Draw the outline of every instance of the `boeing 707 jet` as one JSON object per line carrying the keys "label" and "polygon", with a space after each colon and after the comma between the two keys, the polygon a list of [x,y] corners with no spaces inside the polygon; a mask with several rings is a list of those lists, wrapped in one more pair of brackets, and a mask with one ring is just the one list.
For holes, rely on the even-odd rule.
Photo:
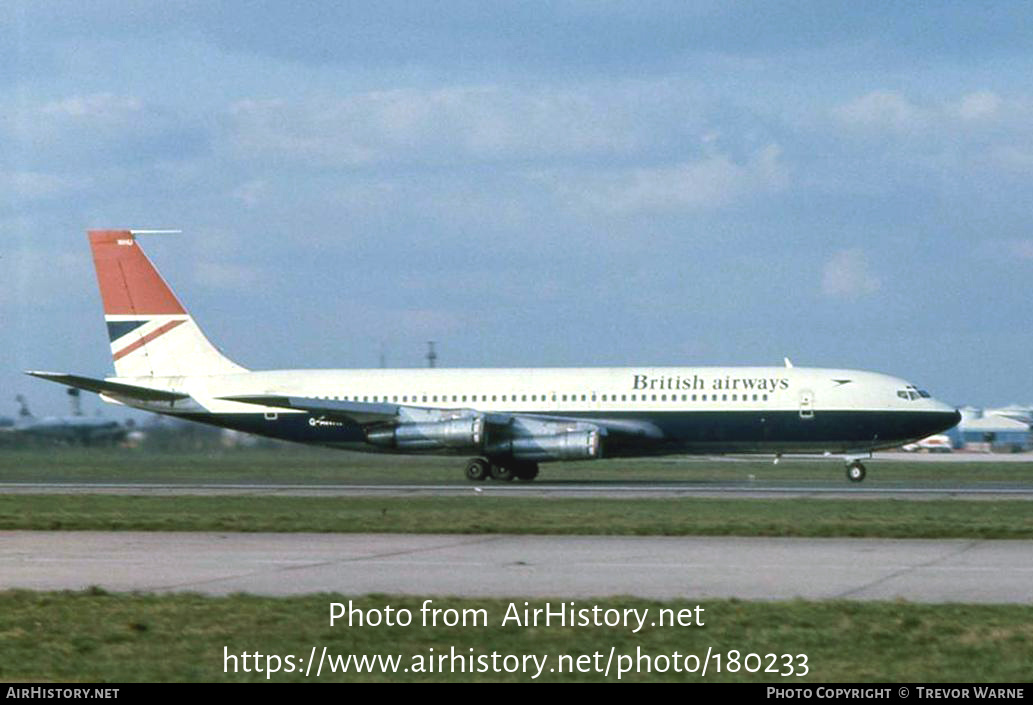
{"label": "boeing 707 jet", "polygon": [[843,456],[850,481],[861,482],[867,473],[861,459],[877,449],[895,447],[956,426],[961,414],[901,378],[859,370],[784,367],[625,367],[620,368],[248,370],[227,358],[213,346],[143,252],[137,238],[146,231],[102,230],[88,232],[103,304],[115,374],[103,379],[54,372],[28,372],[35,376],[101,394],[104,400],[156,413],[290,441],[359,451],[466,456],[465,475],[471,480],[533,480],[542,462],[680,454],[761,454],[810,453]]}

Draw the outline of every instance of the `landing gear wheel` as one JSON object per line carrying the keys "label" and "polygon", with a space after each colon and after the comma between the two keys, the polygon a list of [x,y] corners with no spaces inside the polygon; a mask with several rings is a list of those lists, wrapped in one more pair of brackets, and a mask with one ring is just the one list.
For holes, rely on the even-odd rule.
{"label": "landing gear wheel", "polygon": [[539,474],[539,468],[537,463],[531,462],[514,467],[517,479],[524,482],[529,482],[534,480]]}
{"label": "landing gear wheel", "polygon": [[498,465],[493,463],[491,466],[491,478],[498,481],[511,481],[517,476],[511,466]]}
{"label": "landing gear wheel", "polygon": [[849,481],[857,483],[861,482],[865,479],[866,473],[866,468],[860,461],[855,461],[848,464],[846,471],[847,477]]}
{"label": "landing gear wheel", "polygon": [[481,458],[470,459],[465,469],[465,474],[468,480],[475,481],[483,481],[489,476],[489,463]]}

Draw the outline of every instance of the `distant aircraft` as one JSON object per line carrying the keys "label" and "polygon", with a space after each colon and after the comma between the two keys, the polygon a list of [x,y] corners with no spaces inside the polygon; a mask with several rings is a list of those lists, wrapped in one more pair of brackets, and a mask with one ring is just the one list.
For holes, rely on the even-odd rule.
{"label": "distant aircraft", "polygon": [[61,443],[85,445],[112,444],[124,440],[128,432],[116,421],[83,416],[79,404],[79,390],[74,388],[68,390],[72,402],[73,416],[36,418],[31,412],[24,396],[18,395],[14,398],[20,405],[19,418],[4,430],[25,437],[29,437]]}
{"label": "distant aircraft", "polygon": [[769,453],[819,453],[843,456],[850,481],[863,481],[867,470],[860,460],[875,449],[897,447],[956,425],[961,414],[902,379],[866,371],[786,367],[644,367],[547,369],[395,369],[250,371],[231,361],[212,345],[139,247],[137,236],[150,231],[104,230],[89,232],[114,361],[115,376],[103,379],[53,372],[27,372],[34,376],[102,394],[103,399],[162,414],[291,441],[372,452],[466,455],[465,475],[472,480],[534,480],[541,462],[674,454]]}

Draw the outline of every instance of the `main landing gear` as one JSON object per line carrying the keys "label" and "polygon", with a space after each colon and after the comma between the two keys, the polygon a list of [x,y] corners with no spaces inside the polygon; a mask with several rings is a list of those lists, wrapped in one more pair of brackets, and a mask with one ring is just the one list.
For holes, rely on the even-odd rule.
{"label": "main landing gear", "polygon": [[862,482],[865,478],[866,474],[866,469],[863,463],[858,460],[851,460],[846,467],[846,474],[849,481],[856,483]]}
{"label": "main landing gear", "polygon": [[534,462],[526,462],[510,460],[504,461],[504,464],[494,462],[481,458],[475,458],[468,461],[465,470],[465,474],[468,480],[475,481],[482,481],[490,477],[495,480],[502,481],[510,481],[517,479],[524,481],[531,481],[535,479],[539,472],[538,464]]}

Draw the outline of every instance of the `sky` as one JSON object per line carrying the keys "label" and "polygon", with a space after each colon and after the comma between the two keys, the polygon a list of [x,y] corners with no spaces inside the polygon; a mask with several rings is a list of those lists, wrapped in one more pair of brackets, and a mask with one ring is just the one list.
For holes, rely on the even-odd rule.
{"label": "sky", "polygon": [[953,405],[1033,404],[1033,297],[1033,6],[1023,3],[559,1],[555,2],[215,2],[6,0],[0,14],[0,415],[15,415],[14,394],[25,394],[38,414],[66,411],[63,389],[22,375],[27,368],[110,376],[113,368],[85,234],[88,228],[178,228],[183,235],[148,238],[143,246],[212,340],[241,365],[258,369],[423,366],[427,340],[436,342],[440,367],[782,365],[867,369],[902,376]]}

